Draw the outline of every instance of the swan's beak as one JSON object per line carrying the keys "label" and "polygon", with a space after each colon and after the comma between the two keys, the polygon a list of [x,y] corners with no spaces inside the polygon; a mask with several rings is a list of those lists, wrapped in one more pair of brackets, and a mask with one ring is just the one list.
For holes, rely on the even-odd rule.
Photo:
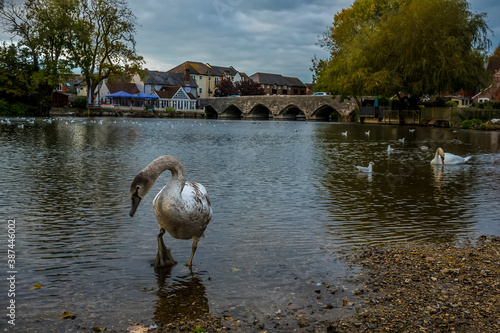
{"label": "swan's beak", "polygon": [[444,164],[444,157],[441,157],[442,164]]}
{"label": "swan's beak", "polygon": [[130,213],[129,213],[132,218],[135,213],[135,212],[137,209],[141,200],[141,197],[137,195],[133,194],[131,198],[132,200],[132,204],[131,208]]}

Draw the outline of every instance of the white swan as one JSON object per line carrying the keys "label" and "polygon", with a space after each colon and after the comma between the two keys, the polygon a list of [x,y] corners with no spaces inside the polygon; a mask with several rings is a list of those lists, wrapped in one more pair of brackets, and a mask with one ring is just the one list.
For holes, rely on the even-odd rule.
{"label": "white swan", "polygon": [[169,250],[165,245],[162,237],[166,229],[172,237],[179,239],[193,239],[192,249],[190,258],[186,265],[190,267],[199,241],[212,217],[211,205],[204,186],[196,182],[186,181],[185,168],[177,158],[166,155],[157,158],[153,161],[136,176],[130,188],[130,193],[132,200],[130,216],[133,216],[141,200],[151,189],[159,175],[169,169],[172,175],[170,180],[156,196],[153,202],[153,209],[160,227],[160,232],[157,238],[158,242],[158,252],[154,266],[158,267],[171,266],[176,263]]}
{"label": "white swan", "polygon": [[470,161],[471,156],[463,157],[459,156],[449,153],[445,153],[442,148],[438,148],[436,151],[434,159],[430,162],[430,164],[435,165],[447,164],[448,165],[461,164],[466,163],[469,159]]}
{"label": "white swan", "polygon": [[360,171],[358,172],[362,172],[371,173],[372,171],[372,167],[374,164],[374,162],[370,162],[368,166],[369,167],[356,166],[356,168]]}
{"label": "white swan", "polygon": [[394,150],[393,147],[392,149],[390,145],[388,145],[387,152],[390,152]]}

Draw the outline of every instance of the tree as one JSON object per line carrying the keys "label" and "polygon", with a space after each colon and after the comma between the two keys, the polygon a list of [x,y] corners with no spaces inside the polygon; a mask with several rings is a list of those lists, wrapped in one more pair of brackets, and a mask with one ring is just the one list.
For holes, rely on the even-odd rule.
{"label": "tree", "polygon": [[[473,89],[486,82],[487,78],[483,63],[490,42],[487,38],[488,28],[485,22],[485,14],[475,14],[469,11],[469,4],[464,0],[357,0],[349,7],[336,14],[329,34],[322,41],[322,45],[330,50],[330,58],[326,60],[313,60],[315,76],[319,88],[344,97],[370,95],[398,95],[400,99],[409,98],[414,108],[419,96],[444,92],[453,92],[462,89]],[[358,106],[361,101],[357,98]]]}
{"label": "tree", "polygon": [[124,0],[28,0],[22,5],[12,3],[6,4],[0,8],[0,18],[5,30],[17,39],[18,46],[29,55],[27,59],[32,69],[32,79],[39,92],[39,107],[44,113],[50,109],[52,92],[62,76],[70,74],[72,69],[78,68],[85,76],[89,94],[89,103],[93,102],[93,93],[98,85],[105,79],[114,76],[120,76],[125,73],[132,74],[139,69],[144,59],[136,53],[134,36],[136,18]]}
{"label": "tree", "polygon": [[225,97],[238,94],[238,91],[230,77],[223,77],[218,83],[215,87],[214,93],[213,96],[216,97]]}
{"label": "tree", "polygon": [[263,95],[265,94],[264,90],[261,85],[257,82],[256,82],[251,79],[246,79],[244,80],[236,83],[235,86],[237,90],[241,96],[258,95]]}
{"label": "tree", "polygon": [[144,61],[142,56],[138,55],[135,49],[135,24],[136,18],[125,0],[83,0],[78,2],[77,13],[77,21],[73,30],[70,48],[70,57],[78,68],[80,68],[86,79],[87,86],[89,90],[89,103],[93,102],[94,98],[93,93],[98,85],[105,79],[115,76],[121,76],[125,74],[132,74],[140,69]]}
{"label": "tree", "polygon": [[70,72],[70,63],[67,58],[66,45],[69,38],[72,20],[68,14],[74,10],[76,2],[60,0],[28,0],[22,5],[11,3],[5,3],[0,9],[0,18],[5,30],[18,40],[18,46],[30,68],[32,84],[37,91],[38,96],[36,106],[40,114],[47,113],[51,106],[51,93],[62,75]]}

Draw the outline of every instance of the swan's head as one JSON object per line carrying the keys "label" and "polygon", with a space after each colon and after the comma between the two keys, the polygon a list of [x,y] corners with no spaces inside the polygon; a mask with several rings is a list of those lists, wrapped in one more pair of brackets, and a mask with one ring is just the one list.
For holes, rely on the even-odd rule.
{"label": "swan's head", "polygon": [[135,178],[131,185],[130,189],[130,193],[132,204],[130,212],[130,216],[134,215],[136,210],[138,207],[141,200],[151,189],[155,181],[149,177],[143,172],[140,172]]}
{"label": "swan's head", "polygon": [[373,166],[374,164],[374,162],[370,162],[369,165],[369,166]]}
{"label": "swan's head", "polygon": [[441,158],[442,164],[444,164],[445,154],[442,148],[438,148],[436,152],[436,155],[439,155]]}

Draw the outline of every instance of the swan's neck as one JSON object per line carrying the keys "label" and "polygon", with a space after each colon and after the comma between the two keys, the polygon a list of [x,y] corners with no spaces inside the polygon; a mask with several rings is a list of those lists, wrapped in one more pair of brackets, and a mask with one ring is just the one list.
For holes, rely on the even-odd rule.
{"label": "swan's neck", "polygon": [[155,181],[160,175],[167,170],[171,171],[172,177],[170,181],[177,183],[181,188],[185,185],[186,177],[185,170],[182,164],[177,158],[167,155],[156,158],[142,172],[150,177]]}

